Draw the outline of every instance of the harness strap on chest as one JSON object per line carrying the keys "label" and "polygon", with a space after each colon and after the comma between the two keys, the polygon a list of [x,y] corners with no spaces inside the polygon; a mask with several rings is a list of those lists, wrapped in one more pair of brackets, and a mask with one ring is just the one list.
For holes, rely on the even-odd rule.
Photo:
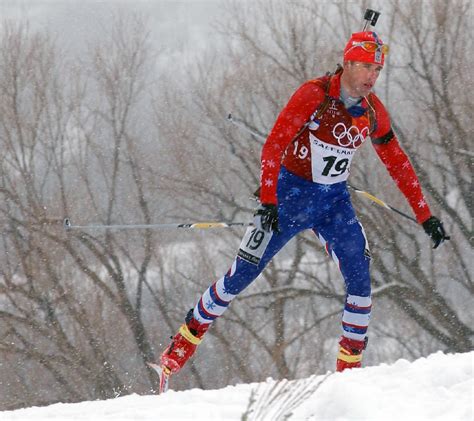
{"label": "harness strap on chest", "polygon": [[322,117],[329,107],[330,101],[329,91],[330,83],[332,77],[330,77],[325,84],[324,88],[325,90],[325,96],[322,102],[316,111],[315,115],[314,113],[314,118],[319,119]]}

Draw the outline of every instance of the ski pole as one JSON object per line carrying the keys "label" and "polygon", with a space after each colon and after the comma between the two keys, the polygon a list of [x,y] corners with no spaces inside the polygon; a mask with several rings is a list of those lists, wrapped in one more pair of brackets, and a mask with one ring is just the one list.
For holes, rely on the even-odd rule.
{"label": "ski pole", "polygon": [[264,141],[266,140],[266,136],[258,132],[254,129],[249,127],[246,123],[239,119],[234,118],[231,113],[229,113],[227,118],[231,123],[244,130],[261,140]]}
{"label": "ski pole", "polygon": [[72,230],[76,229],[81,230],[91,230],[114,229],[122,230],[123,229],[207,229],[218,228],[241,227],[253,226],[253,223],[237,222],[205,222],[183,223],[172,223],[150,224],[121,224],[105,225],[101,224],[81,225],[72,225],[70,218],[65,218],[63,224],[64,228],[67,230]]}
{"label": "ski pole", "polygon": [[359,189],[355,187],[350,184],[347,186],[355,192],[367,198],[380,206],[393,211],[402,216],[418,224],[417,220],[414,218],[386,203],[380,199],[365,191]]}
{"label": "ski pole", "polygon": [[[373,195],[363,190],[357,188],[348,183],[348,187],[357,193],[367,198],[380,206],[390,210],[418,224],[417,220],[414,218],[386,203],[380,199]],[[234,118],[231,113],[229,113],[227,119],[233,124],[241,128],[256,137],[262,140],[266,139],[264,135],[249,127],[242,120]]]}

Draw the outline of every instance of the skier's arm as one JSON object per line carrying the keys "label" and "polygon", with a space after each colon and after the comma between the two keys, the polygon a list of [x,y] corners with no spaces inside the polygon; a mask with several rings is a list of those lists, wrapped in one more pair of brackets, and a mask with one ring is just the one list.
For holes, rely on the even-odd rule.
{"label": "skier's arm", "polygon": [[277,204],[277,187],[278,175],[280,170],[282,157],[287,147],[323,100],[325,94],[323,89],[316,84],[310,81],[303,84],[293,95],[287,104],[280,113],[263,147],[261,155],[261,180],[260,201],[264,204]]}
{"label": "skier's arm", "polygon": [[372,143],[376,152],[386,167],[390,175],[406,198],[412,209],[416,217],[417,221],[421,224],[429,219],[432,215],[424,196],[417,176],[409,159],[401,147],[396,136],[391,129],[389,116],[382,104],[377,99],[376,104],[377,128],[372,136]]}

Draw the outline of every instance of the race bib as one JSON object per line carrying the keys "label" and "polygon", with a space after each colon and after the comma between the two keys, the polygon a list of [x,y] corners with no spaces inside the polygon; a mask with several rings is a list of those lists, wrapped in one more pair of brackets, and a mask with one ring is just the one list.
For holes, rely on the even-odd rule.
{"label": "race bib", "polygon": [[324,142],[315,137],[313,134],[309,133],[311,153],[312,177],[313,181],[322,184],[333,184],[344,181],[348,178],[351,162],[356,150],[332,145]]}
{"label": "race bib", "polygon": [[272,237],[273,233],[272,231],[266,231],[257,226],[253,226],[248,228],[243,238],[239,248],[238,256],[244,260],[255,265],[259,264],[262,256],[265,251],[268,244]]}

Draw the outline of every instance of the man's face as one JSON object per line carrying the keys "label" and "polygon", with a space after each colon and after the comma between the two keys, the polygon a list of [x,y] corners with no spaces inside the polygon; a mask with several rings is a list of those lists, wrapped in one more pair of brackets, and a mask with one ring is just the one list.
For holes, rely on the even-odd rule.
{"label": "man's face", "polygon": [[346,62],[344,65],[344,74],[343,72],[344,87],[348,92],[350,96],[359,97],[366,96],[372,89],[383,67],[380,65],[363,62]]}

